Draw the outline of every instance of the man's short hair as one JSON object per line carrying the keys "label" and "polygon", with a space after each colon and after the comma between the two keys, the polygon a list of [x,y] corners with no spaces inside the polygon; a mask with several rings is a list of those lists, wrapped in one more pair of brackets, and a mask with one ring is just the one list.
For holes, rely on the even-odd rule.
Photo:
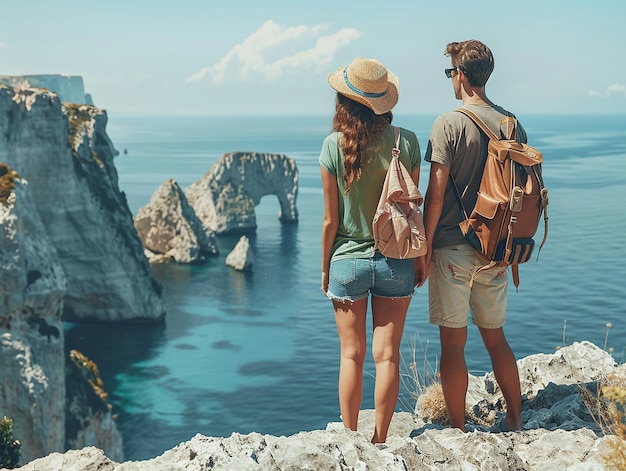
{"label": "man's short hair", "polygon": [[452,42],[447,45],[444,54],[450,56],[452,61],[452,66],[460,68],[468,79],[470,85],[478,87],[484,86],[489,78],[494,68],[494,59],[491,51],[483,42],[476,40],[469,40],[461,42]]}

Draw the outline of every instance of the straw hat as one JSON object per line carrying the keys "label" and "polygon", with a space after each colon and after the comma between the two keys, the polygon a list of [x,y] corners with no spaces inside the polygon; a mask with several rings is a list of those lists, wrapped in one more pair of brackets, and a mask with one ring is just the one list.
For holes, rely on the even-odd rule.
{"label": "straw hat", "polygon": [[367,106],[378,115],[384,114],[392,109],[398,101],[399,93],[399,81],[396,75],[389,71],[378,60],[356,57],[349,65],[339,68],[328,76],[328,84],[338,92],[351,99]]}

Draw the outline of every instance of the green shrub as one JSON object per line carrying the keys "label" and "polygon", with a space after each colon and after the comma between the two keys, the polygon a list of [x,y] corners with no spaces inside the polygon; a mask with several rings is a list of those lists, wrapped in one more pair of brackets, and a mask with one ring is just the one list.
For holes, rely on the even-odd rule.
{"label": "green shrub", "polygon": [[20,451],[21,445],[20,441],[13,438],[12,431],[12,427],[13,421],[5,416],[0,422],[0,467],[3,467],[11,469],[17,467],[20,457]]}
{"label": "green shrub", "polygon": [[19,177],[16,172],[12,171],[10,167],[4,163],[0,163],[0,203],[6,203],[11,193],[15,187],[15,179]]}

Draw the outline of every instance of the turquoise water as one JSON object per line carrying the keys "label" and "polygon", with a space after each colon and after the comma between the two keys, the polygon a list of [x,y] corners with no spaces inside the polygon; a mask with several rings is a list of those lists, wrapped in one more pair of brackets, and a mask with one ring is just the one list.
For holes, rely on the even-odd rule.
{"label": "turquoise water", "polygon": [[[155,326],[68,325],[65,343],[97,361],[124,438],[126,459],[148,459],[196,435],[227,436],[234,432],[288,435],[304,430],[324,428],[328,422],[340,420],[337,396],[338,344],[331,306],[319,289],[319,241],[323,204],[317,159],[321,143],[330,128],[331,117],[245,118],[135,118],[110,116],[107,130],[120,154],[116,159],[120,189],[125,192],[133,215],[166,178],[175,178],[183,189],[204,175],[224,153],[234,151],[277,152],[295,158],[299,169],[298,225],[283,225],[278,221],[279,203],[274,196],[265,196],[257,208],[258,229],[250,238],[256,261],[252,273],[238,273],[225,265],[225,258],[239,237],[220,237],[221,254],[201,266],[155,265],[154,272],[163,285],[167,314],[165,324]],[[517,358],[536,353],[551,353],[560,345],[588,339],[603,348],[609,322],[607,349],[612,346],[616,360],[622,360],[626,345],[624,245],[620,236],[626,233],[626,116],[521,116],[531,143],[545,153],[544,176],[550,192],[550,234],[539,260],[520,267],[521,284],[519,294],[511,287],[506,332]],[[436,366],[438,350],[437,329],[427,323],[427,289],[422,287],[409,308],[403,355],[409,361],[409,339],[417,334],[423,345],[417,349],[419,370],[424,372],[424,359]],[[476,330],[471,329],[467,349],[468,366],[475,375],[492,370]],[[415,131],[424,150],[434,116],[397,116],[394,123]],[[368,359],[363,408],[373,408],[373,364]],[[404,390],[398,408],[409,410],[415,404]],[[420,190],[426,191],[428,166],[424,163]]]}

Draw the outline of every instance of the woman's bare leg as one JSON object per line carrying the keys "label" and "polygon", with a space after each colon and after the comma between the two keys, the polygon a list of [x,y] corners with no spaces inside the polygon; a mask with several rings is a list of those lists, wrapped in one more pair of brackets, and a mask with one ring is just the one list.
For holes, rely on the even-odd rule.
{"label": "woman's bare leg", "polygon": [[340,362],[339,383],[338,387],[340,408],[344,426],[352,430],[357,430],[358,417],[361,405],[363,386],[363,368],[366,351],[366,316],[368,299],[366,298],[352,303],[346,302],[333,301],[336,323],[340,341],[341,358]]}
{"label": "woman's bare leg", "polygon": [[397,403],[400,383],[400,348],[404,327],[406,315],[411,298],[391,298],[372,297],[373,329],[372,353],[376,369],[375,392],[374,396],[376,413],[374,433],[372,439],[372,443],[385,443],[390,423]]}

